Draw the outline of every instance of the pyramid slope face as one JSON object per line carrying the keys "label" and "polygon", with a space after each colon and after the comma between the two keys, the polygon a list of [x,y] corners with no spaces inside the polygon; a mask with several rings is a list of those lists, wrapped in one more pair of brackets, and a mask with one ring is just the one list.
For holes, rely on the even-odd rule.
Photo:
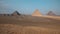
{"label": "pyramid slope face", "polygon": [[16,10],[13,14],[13,16],[17,16],[20,15]]}
{"label": "pyramid slope face", "polygon": [[33,16],[42,16],[38,9],[36,10],[35,11],[32,15]]}
{"label": "pyramid slope face", "polygon": [[55,16],[57,14],[54,14],[51,10],[50,13],[49,11],[47,15],[51,16]]}

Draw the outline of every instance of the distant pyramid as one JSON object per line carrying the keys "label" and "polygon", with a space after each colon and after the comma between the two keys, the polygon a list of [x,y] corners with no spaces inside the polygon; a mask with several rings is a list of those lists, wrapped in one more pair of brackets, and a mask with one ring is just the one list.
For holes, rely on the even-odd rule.
{"label": "distant pyramid", "polygon": [[51,11],[50,11],[46,14],[49,16],[56,16],[56,14]]}
{"label": "distant pyramid", "polygon": [[32,15],[33,16],[42,16],[42,15],[37,8]]}
{"label": "distant pyramid", "polygon": [[17,16],[21,14],[17,11],[16,11],[15,12],[14,11],[12,15],[14,16]]}

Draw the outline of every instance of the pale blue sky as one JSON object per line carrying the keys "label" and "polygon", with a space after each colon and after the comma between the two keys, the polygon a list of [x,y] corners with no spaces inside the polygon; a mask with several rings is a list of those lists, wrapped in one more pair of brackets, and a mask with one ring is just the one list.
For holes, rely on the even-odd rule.
{"label": "pale blue sky", "polygon": [[43,14],[45,14],[49,11],[53,11],[55,13],[60,15],[60,0],[0,0],[0,13],[11,13],[15,11],[15,10],[19,10],[17,11],[23,14],[32,14],[33,13],[35,9],[39,9],[39,11]]}

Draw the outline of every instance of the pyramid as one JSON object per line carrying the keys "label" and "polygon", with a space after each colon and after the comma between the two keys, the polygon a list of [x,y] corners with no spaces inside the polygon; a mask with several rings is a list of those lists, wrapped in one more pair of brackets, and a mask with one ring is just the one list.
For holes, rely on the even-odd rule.
{"label": "pyramid", "polygon": [[55,16],[56,14],[51,11],[50,11],[46,14],[49,16]]}
{"label": "pyramid", "polygon": [[14,11],[16,12],[12,12],[14,13],[11,15],[16,16],[20,15],[18,11]]}
{"label": "pyramid", "polygon": [[42,16],[38,9],[36,9],[32,15],[33,16]]}

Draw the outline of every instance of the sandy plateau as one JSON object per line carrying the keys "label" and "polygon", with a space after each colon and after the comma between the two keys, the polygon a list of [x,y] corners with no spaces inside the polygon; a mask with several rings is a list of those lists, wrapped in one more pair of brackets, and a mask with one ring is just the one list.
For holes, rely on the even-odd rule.
{"label": "sandy plateau", "polygon": [[60,34],[60,17],[57,17],[53,16],[55,17],[49,16],[44,16],[38,17],[26,16],[0,16],[0,34]]}

